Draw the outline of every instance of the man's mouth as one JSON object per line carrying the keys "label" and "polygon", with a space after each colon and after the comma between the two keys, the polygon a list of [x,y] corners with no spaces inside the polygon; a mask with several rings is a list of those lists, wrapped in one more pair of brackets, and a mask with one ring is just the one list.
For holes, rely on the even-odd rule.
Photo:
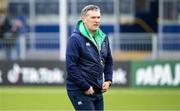
{"label": "man's mouth", "polygon": [[98,24],[94,24],[95,27],[98,27],[100,25]]}

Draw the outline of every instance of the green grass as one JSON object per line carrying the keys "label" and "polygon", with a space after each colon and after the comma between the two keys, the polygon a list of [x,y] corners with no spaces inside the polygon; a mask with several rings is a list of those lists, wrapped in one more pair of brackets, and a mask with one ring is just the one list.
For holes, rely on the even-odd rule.
{"label": "green grass", "polygon": [[[0,87],[0,111],[57,111],[62,110],[66,111],[73,110],[73,108],[66,94],[66,91],[64,87]],[[104,94],[105,104],[105,111],[115,110],[118,111],[118,110],[125,111],[137,111],[141,110],[142,111],[146,110],[151,111],[180,111],[180,89],[135,89],[115,88],[111,88],[108,92]]]}

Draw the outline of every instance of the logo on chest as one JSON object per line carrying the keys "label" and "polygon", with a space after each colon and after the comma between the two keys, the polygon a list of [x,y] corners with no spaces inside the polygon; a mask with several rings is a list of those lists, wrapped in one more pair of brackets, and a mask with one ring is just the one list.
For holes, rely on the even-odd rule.
{"label": "logo on chest", "polygon": [[86,42],[86,46],[89,47],[90,45],[90,43],[88,42]]}

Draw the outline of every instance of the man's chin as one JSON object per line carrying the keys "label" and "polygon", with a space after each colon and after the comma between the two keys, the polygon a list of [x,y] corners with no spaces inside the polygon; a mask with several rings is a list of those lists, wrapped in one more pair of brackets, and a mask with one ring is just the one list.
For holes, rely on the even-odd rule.
{"label": "man's chin", "polygon": [[98,27],[97,27],[93,29],[95,30],[93,31],[95,31],[100,28]]}

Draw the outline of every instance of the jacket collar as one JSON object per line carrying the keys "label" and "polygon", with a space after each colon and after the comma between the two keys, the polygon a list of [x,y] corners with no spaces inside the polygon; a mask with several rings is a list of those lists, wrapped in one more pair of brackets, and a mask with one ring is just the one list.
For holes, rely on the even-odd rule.
{"label": "jacket collar", "polygon": [[99,49],[100,49],[103,42],[106,36],[106,34],[104,34],[100,28],[96,30],[95,35],[94,33],[94,37],[93,38],[89,30],[87,29],[82,20],[79,20],[77,24],[77,27],[79,31],[82,35],[88,39]]}

